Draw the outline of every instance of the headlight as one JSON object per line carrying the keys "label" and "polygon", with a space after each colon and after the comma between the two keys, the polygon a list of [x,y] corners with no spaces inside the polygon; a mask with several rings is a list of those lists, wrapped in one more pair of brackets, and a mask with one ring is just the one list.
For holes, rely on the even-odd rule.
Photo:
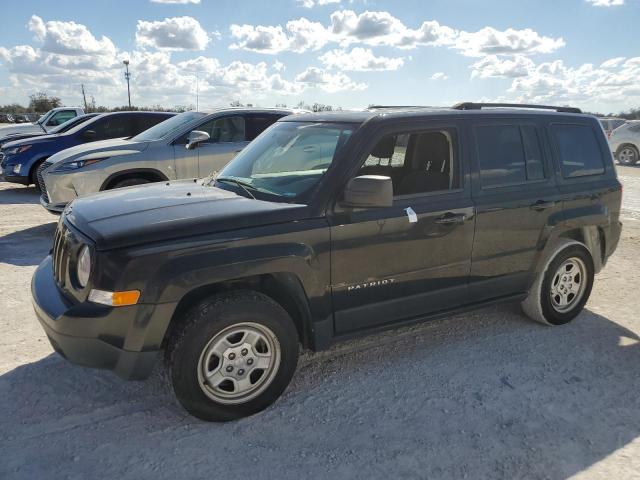
{"label": "headlight", "polygon": [[24,146],[19,146],[10,148],[5,150],[5,154],[8,155],[13,155],[25,152],[26,151],[31,148],[32,145],[22,145]]}
{"label": "headlight", "polygon": [[83,246],[79,255],[77,263],[77,278],[80,285],[83,289],[87,285],[91,269],[91,257],[89,249],[87,246]]}
{"label": "headlight", "polygon": [[99,159],[91,159],[75,161],[64,163],[59,164],[55,169],[55,171],[65,171],[76,170],[84,167],[98,162],[105,159],[101,158]]}
{"label": "headlight", "polygon": [[18,174],[20,173],[21,165],[22,164],[17,164],[13,166],[13,173]]}

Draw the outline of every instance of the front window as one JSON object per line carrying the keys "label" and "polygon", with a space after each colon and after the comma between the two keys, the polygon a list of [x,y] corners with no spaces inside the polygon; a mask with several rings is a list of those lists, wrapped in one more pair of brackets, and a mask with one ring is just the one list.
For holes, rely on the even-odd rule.
{"label": "front window", "polygon": [[216,186],[233,188],[239,184],[257,196],[262,193],[272,198],[277,197],[291,200],[313,188],[331,165],[336,154],[353,133],[353,128],[345,125],[326,123],[290,122],[281,122],[274,125],[259,136],[219,173],[216,179]]}
{"label": "front window", "polygon": [[141,142],[145,142],[159,140],[167,136],[176,130],[191,122],[206,116],[206,114],[198,112],[185,112],[172,117],[142,132],[131,139],[132,141]]}

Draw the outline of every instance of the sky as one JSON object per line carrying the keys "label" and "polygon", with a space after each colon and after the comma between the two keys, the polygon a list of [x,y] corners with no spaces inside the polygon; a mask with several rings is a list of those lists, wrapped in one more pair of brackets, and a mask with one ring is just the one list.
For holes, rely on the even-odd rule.
{"label": "sky", "polygon": [[65,105],[82,105],[81,84],[98,105],[114,106],[127,104],[123,59],[130,62],[132,104],[139,105],[188,106],[197,104],[200,109],[227,105],[232,101],[267,106],[316,102],[344,108],[361,108],[371,104],[448,106],[460,101],[497,101],[571,105],[603,113],[624,111],[640,107],[640,43],[637,26],[640,20],[640,0],[90,0],[3,0],[3,27],[0,33],[0,105],[15,102],[27,105],[29,95],[41,90],[61,98]]}

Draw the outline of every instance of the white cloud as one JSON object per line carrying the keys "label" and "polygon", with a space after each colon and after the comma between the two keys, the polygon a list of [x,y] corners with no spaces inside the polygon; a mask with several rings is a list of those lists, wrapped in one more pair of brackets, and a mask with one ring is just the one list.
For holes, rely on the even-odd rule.
{"label": "white cloud", "polygon": [[338,49],[329,51],[318,58],[327,68],[348,71],[364,71],[387,70],[396,70],[404,64],[404,58],[392,58],[381,56],[375,56],[371,49],[357,47],[349,51]]}
{"label": "white cloud", "polygon": [[302,6],[306,8],[312,8],[316,6],[323,6],[331,4],[336,4],[341,2],[341,0],[298,0],[298,3]]}
{"label": "white cloud", "polygon": [[319,49],[331,42],[340,44],[344,48],[353,44],[361,44],[369,46],[387,46],[402,49],[412,49],[422,46],[443,46],[455,49],[467,56],[482,56],[492,54],[501,54],[505,55],[550,53],[564,46],[564,40],[541,35],[532,29],[519,30],[511,28],[501,31],[487,26],[476,32],[461,31],[432,20],[423,21],[417,29],[408,28],[402,21],[385,11],[368,11],[358,14],[351,10],[339,10],[331,13],[329,26],[303,18],[287,22],[285,29],[281,26],[249,25],[231,25],[231,34],[237,41],[230,46],[234,49],[242,49],[271,54],[287,51],[301,52]]}
{"label": "white cloud", "polygon": [[241,49],[270,54],[276,54],[284,51],[303,52],[310,49],[317,50],[323,47],[330,40],[330,34],[320,23],[309,21],[305,17],[287,22],[286,31],[280,26],[266,26],[238,25],[234,24],[230,26],[231,35],[238,41],[230,45],[230,49]]}
{"label": "white cloud", "polygon": [[491,27],[486,27],[474,33],[461,31],[452,46],[466,56],[481,56],[495,54],[509,55],[517,54],[524,55],[528,54],[551,53],[565,45],[563,38],[554,38],[543,36],[531,29],[516,30],[511,28],[501,31],[495,29]]}
{"label": "white cloud", "polygon": [[153,3],[166,4],[200,4],[201,0],[149,0]]}
{"label": "white cloud", "polygon": [[618,6],[623,5],[625,0],[585,0],[595,6],[601,7],[605,7]]}
{"label": "white cloud", "polygon": [[495,55],[489,55],[471,65],[472,71],[472,78],[478,77],[480,78],[503,77],[516,78],[526,76],[534,69],[534,62],[530,59],[521,55],[501,59]]}
{"label": "white cloud", "polygon": [[443,72],[436,72],[429,78],[432,80],[447,80],[448,78],[448,76]]}
{"label": "white cloud", "polygon": [[508,91],[508,100],[522,102],[537,103],[576,104],[607,105],[611,108],[628,109],[630,105],[640,103],[640,87],[636,79],[640,77],[640,57],[623,60],[616,58],[604,62],[598,67],[588,63],[575,67],[568,66],[561,59],[536,65],[527,58],[525,68],[528,72],[524,75],[512,75],[513,71],[518,69],[510,69],[502,63],[487,63],[490,75],[477,74],[484,77],[493,76],[515,77]]}
{"label": "white cloud", "polygon": [[52,21],[45,22],[39,17],[33,14],[28,23],[28,27],[35,35],[37,40],[42,42],[42,50],[51,53],[69,55],[97,54],[105,56],[115,54],[116,49],[113,43],[108,37],[104,36],[98,39],[88,30],[86,26],[74,22]]}
{"label": "white cloud", "polygon": [[[122,59],[130,60],[132,98],[138,104],[187,105],[194,102],[197,80],[201,105],[228,104],[230,98],[242,98],[257,102],[262,100],[271,104],[276,96],[298,95],[307,90],[315,88],[328,92],[364,89],[366,84],[353,81],[343,73],[331,73],[315,68],[309,68],[292,79],[283,77],[284,64],[276,60],[271,66],[265,62],[254,63],[235,61],[226,64],[215,58],[203,56],[181,61],[174,61],[170,49],[119,51],[108,38],[96,39],[86,27],[72,22],[45,22],[35,16],[28,26],[42,46],[20,45],[10,48],[0,47],[0,64],[8,73],[12,98],[18,99],[40,90],[59,96],[68,104],[80,102],[79,84],[83,83],[89,95],[94,95],[98,104],[113,105],[124,104],[126,97],[126,86],[123,75]],[[74,33],[84,40],[78,44],[72,42]],[[98,52],[97,44],[106,48]]]}
{"label": "white cloud", "polygon": [[362,90],[368,87],[365,83],[359,83],[352,81],[349,77],[342,73],[337,73],[333,74],[316,67],[310,67],[295,77],[295,81],[308,86],[317,87],[327,92],[332,93],[348,90],[349,91]]}
{"label": "white cloud", "polygon": [[149,47],[167,50],[204,50],[209,42],[210,37],[197,20],[188,16],[180,17],[166,18],[162,21],[147,21],[139,20],[136,29],[136,44],[140,47]]}

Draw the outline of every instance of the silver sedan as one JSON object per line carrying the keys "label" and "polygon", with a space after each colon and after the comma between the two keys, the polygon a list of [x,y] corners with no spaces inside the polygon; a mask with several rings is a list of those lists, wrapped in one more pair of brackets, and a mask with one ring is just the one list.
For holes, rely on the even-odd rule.
{"label": "silver sedan", "polygon": [[205,177],[224,166],[253,139],[281,117],[296,113],[292,110],[282,109],[233,108],[206,112],[189,111],[175,116],[131,138],[102,141],[70,148],[51,156],[38,170],[38,179],[42,189],[41,204],[50,212],[61,212],[67,204],[77,197],[86,196],[100,191],[159,181]]}

